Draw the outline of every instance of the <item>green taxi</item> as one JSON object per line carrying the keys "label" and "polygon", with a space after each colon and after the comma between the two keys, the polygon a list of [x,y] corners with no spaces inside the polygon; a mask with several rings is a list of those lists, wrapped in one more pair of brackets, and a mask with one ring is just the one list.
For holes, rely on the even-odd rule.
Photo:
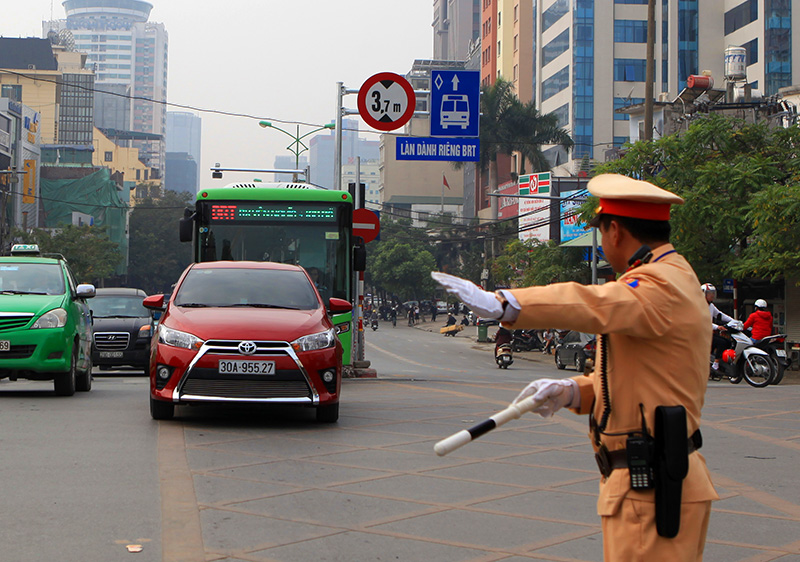
{"label": "green taxi", "polygon": [[77,391],[90,391],[92,382],[92,366],[91,353],[92,319],[86,299],[95,296],[95,287],[90,284],[77,284],[65,260],[61,257],[42,257],[37,245],[19,244],[12,247],[11,256],[0,257],[0,379],[54,380],[55,394],[69,397]]}

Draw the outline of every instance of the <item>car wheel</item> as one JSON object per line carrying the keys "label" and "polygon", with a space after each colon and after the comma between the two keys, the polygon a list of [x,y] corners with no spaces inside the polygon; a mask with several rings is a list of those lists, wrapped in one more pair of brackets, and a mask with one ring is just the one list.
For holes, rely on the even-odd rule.
{"label": "car wheel", "polygon": [[156,400],[151,397],[150,400],[150,411],[152,419],[157,420],[168,420],[173,418],[174,414],[174,405],[173,403]]}
{"label": "car wheel", "polygon": [[78,372],[76,380],[76,391],[86,392],[90,391],[92,387],[92,371],[93,363],[91,355],[87,355],[87,366],[85,370]]}
{"label": "car wheel", "polygon": [[585,358],[581,357],[580,354],[576,354],[575,361],[575,365],[576,371],[580,372],[578,373],[583,373],[585,365]]}
{"label": "car wheel", "polygon": [[563,371],[566,367],[566,366],[562,361],[558,350],[556,350],[554,355],[555,357],[555,363],[558,369]]}
{"label": "car wheel", "polygon": [[54,380],[54,389],[57,396],[71,396],[75,394],[76,389],[77,367],[77,348],[76,346],[72,349],[69,372],[63,373],[56,373]]}
{"label": "car wheel", "polygon": [[338,421],[339,413],[339,403],[321,406],[318,406],[316,410],[316,421],[322,423],[334,423]]}

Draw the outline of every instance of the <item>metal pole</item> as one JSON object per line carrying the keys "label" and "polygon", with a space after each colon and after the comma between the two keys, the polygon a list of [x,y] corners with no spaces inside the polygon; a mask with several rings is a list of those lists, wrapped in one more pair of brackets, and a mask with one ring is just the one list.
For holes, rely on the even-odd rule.
{"label": "metal pole", "polygon": [[343,82],[337,82],[337,105],[335,119],[335,144],[334,167],[334,190],[342,190],[341,181],[342,157],[342,122],[344,89]]}
{"label": "metal pole", "polygon": [[648,5],[648,28],[647,37],[646,60],[645,95],[644,140],[649,141],[653,139],[653,112],[654,98],[653,85],[655,74],[655,65],[654,61],[655,47],[655,0],[649,0]]}
{"label": "metal pole", "polygon": [[598,247],[597,232],[597,228],[592,228],[592,265],[591,269],[592,273],[592,285],[596,285],[598,283],[597,272],[597,259]]}
{"label": "metal pole", "polygon": [[[363,310],[364,288],[364,271],[358,273],[357,289],[358,315],[358,324],[360,328],[358,333],[357,352],[356,356],[359,361],[365,361],[365,352],[364,331],[363,327],[364,323]],[[361,201],[360,176],[360,156],[356,156],[354,200],[355,208],[360,209],[365,207],[365,201]],[[373,295],[373,307],[375,300],[375,295]]]}

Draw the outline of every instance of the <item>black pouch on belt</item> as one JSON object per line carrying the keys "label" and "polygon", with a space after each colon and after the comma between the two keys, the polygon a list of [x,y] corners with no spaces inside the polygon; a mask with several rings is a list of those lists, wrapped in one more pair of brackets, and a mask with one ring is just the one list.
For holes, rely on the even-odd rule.
{"label": "black pouch on belt", "polygon": [[680,519],[682,483],[688,472],[688,458],[686,412],[684,406],[657,406],[655,413],[655,501],[657,532],[662,537],[673,538],[678,534],[680,527]]}

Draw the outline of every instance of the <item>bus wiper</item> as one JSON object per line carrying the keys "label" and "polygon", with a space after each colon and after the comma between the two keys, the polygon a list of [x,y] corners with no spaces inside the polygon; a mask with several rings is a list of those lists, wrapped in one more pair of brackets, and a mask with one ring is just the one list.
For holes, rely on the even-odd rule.
{"label": "bus wiper", "polygon": [[200,308],[205,307],[209,307],[210,305],[202,303],[179,303],[181,304],[176,304],[176,306],[183,307]]}

